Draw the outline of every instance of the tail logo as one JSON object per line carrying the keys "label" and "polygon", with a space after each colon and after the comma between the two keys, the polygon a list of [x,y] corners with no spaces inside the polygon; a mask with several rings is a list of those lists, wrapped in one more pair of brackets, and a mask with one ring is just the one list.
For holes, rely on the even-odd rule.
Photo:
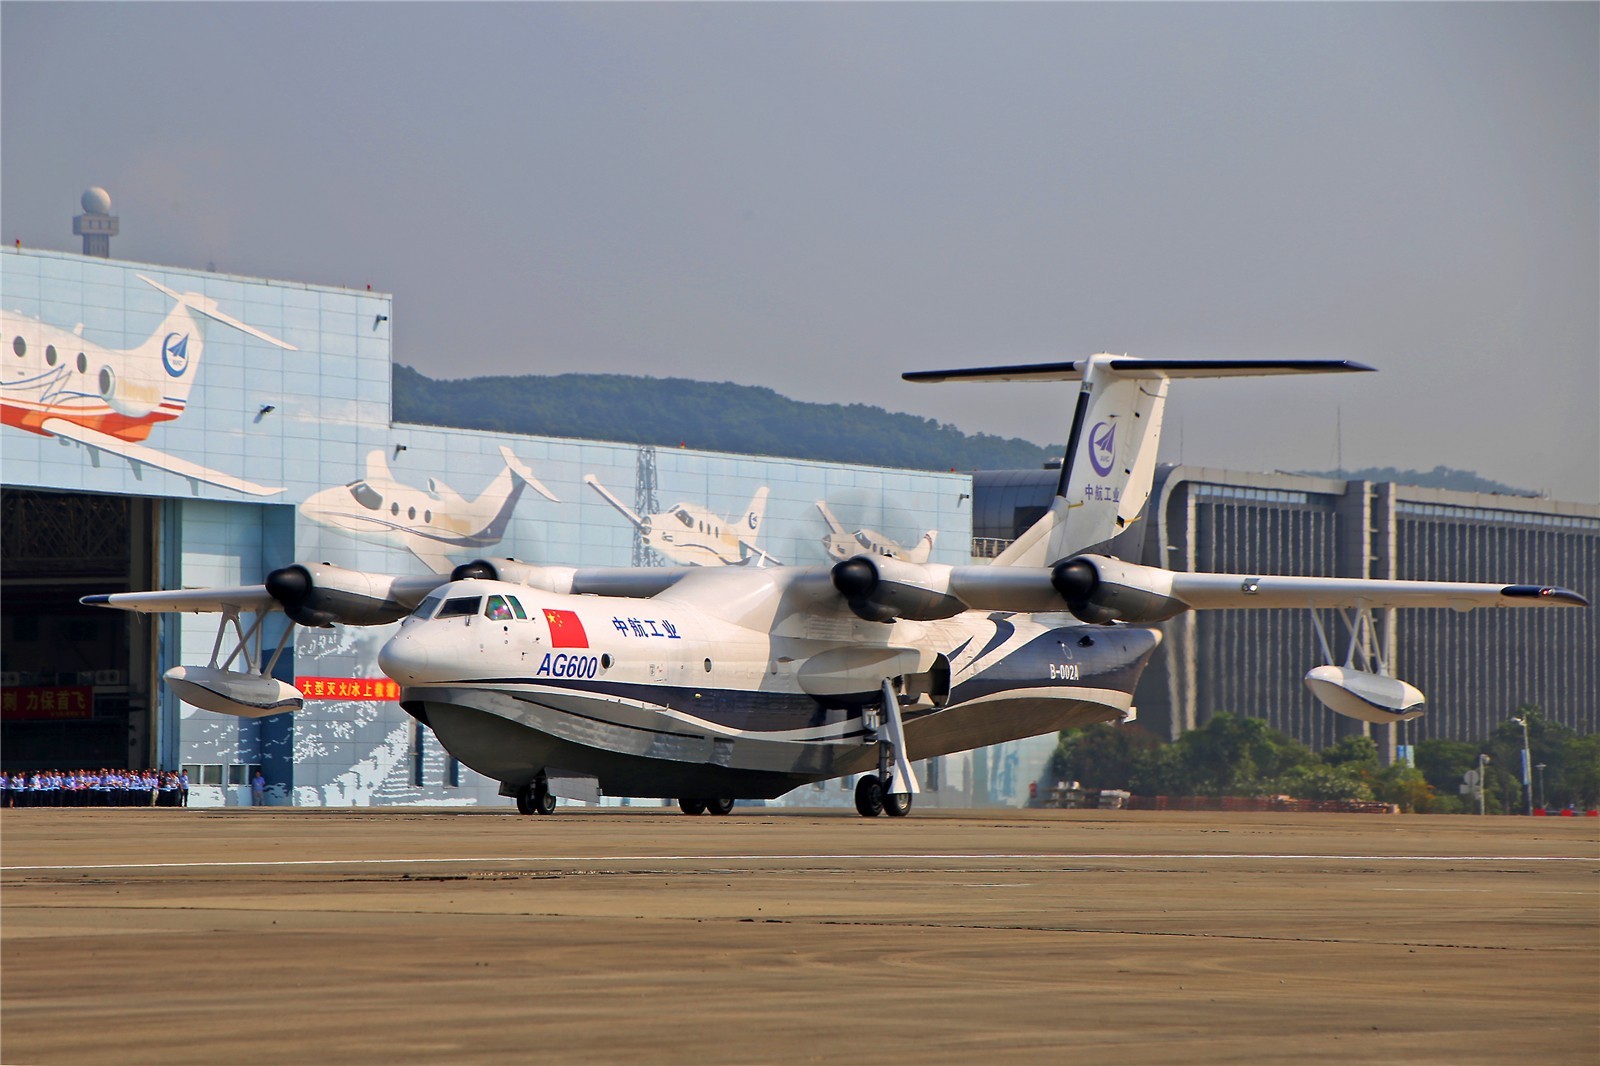
{"label": "tail logo", "polygon": [[1094,471],[1102,477],[1110,474],[1114,463],[1115,447],[1115,425],[1107,422],[1098,422],[1091,428],[1089,436],[1090,440],[1089,459]]}
{"label": "tail logo", "polygon": [[174,378],[181,377],[185,372],[189,364],[187,349],[188,334],[169,333],[163,342],[162,353],[163,363],[168,374]]}
{"label": "tail logo", "polygon": [[757,512],[751,511],[747,516],[747,521],[750,529],[753,531],[759,528],[760,522],[760,517]]}

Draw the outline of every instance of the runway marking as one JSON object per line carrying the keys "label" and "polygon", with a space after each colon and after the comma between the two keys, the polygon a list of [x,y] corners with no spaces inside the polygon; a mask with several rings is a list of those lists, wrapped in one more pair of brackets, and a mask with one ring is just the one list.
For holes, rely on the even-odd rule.
{"label": "runway marking", "polygon": [[1073,862],[1090,861],[1165,861],[1224,860],[1404,862],[1568,862],[1600,864],[1600,856],[1455,855],[1368,855],[1273,853],[796,853],[788,854],[644,854],[622,855],[550,855],[353,859],[349,858],[58,865],[0,865],[0,872],[234,868],[471,863],[619,863],[646,862],[882,861],[933,860]]}

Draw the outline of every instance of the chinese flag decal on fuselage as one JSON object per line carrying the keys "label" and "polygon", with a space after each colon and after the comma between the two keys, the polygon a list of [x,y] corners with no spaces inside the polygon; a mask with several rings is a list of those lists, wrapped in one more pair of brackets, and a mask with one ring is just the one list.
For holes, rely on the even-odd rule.
{"label": "chinese flag decal on fuselage", "polygon": [[565,610],[545,609],[544,614],[551,634],[551,647],[556,648],[588,648],[589,645],[584,627],[575,612]]}

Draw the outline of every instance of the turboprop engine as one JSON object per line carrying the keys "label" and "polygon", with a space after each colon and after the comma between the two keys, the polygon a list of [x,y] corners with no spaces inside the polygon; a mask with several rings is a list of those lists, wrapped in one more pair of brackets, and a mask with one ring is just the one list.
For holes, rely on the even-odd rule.
{"label": "turboprop engine", "polygon": [[1051,584],[1061,596],[1074,616],[1085,622],[1097,624],[1124,622],[1141,624],[1162,621],[1184,612],[1189,606],[1172,596],[1173,572],[1097,555],[1082,555],[1055,565],[1051,573]]}
{"label": "turboprop engine", "polygon": [[511,558],[479,559],[457,566],[449,576],[452,581],[475,579],[497,580],[521,584],[531,588],[554,593],[567,594],[573,592],[573,581],[576,571],[574,567],[530,564]]}
{"label": "turboprop engine", "polygon": [[916,564],[881,556],[858,555],[836,565],[831,572],[833,585],[856,615],[868,621],[889,622],[898,619],[927,620],[951,617],[968,609],[967,605],[950,592],[951,566],[942,564]]}
{"label": "turboprop engine", "polygon": [[296,563],[273,571],[266,576],[265,587],[291,620],[304,626],[326,628],[336,623],[361,626],[378,625],[396,621],[410,613],[429,592],[445,581],[439,574],[399,577],[351,570],[325,563],[313,564]]}

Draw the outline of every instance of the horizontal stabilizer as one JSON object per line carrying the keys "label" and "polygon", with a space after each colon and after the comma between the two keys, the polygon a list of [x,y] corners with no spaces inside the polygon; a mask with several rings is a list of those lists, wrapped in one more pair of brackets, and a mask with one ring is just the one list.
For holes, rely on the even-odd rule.
{"label": "horizontal stabilizer", "polygon": [[[1124,377],[1221,378],[1306,373],[1370,372],[1375,369],[1364,364],[1345,360],[1150,360],[1130,357],[1112,357],[1102,365]],[[935,383],[951,381],[991,381],[1012,382],[1081,381],[1088,361],[1079,361],[909,372],[902,374],[904,380],[920,383]]]}

